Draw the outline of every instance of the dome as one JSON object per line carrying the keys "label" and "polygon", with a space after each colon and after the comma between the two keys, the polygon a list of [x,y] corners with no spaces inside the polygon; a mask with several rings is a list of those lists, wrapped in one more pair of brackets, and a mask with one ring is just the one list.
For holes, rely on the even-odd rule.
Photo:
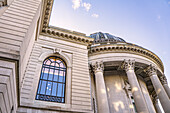
{"label": "dome", "polygon": [[108,33],[97,32],[97,33],[90,34],[90,37],[93,38],[94,38],[94,43],[96,44],[100,43],[100,44],[104,43],[103,44],[113,43],[122,42],[126,42],[126,41],[119,37],[114,36]]}

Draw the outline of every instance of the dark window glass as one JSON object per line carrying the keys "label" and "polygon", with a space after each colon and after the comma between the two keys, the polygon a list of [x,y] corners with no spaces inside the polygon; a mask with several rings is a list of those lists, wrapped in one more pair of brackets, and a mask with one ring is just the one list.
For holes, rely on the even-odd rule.
{"label": "dark window glass", "polygon": [[50,57],[49,57],[44,60],[42,67],[39,83],[37,91],[36,100],[50,101],[54,102],[63,103],[65,102],[65,89],[66,71],[66,65],[64,61],[61,58],[54,56]]}

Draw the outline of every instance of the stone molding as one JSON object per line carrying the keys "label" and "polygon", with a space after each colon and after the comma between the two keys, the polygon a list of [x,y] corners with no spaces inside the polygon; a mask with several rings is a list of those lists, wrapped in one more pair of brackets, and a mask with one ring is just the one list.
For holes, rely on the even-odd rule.
{"label": "stone molding", "polygon": [[161,77],[160,75],[160,80],[163,85],[165,84],[169,84],[167,83],[167,79],[164,73]]}
{"label": "stone molding", "polygon": [[151,65],[147,67],[144,71],[150,78],[152,75],[157,75],[157,70],[155,66]]}
{"label": "stone molding", "polygon": [[104,66],[103,61],[98,61],[93,64],[92,65],[92,69],[94,73],[101,72],[103,72],[104,68]]}
{"label": "stone molding", "polygon": [[56,38],[60,38],[64,39],[63,38],[67,40],[70,40],[83,43],[87,44],[91,44],[92,43],[94,39],[86,36],[85,34],[74,31],[64,29],[56,27],[49,26],[49,22],[51,13],[54,0],[44,0],[44,5],[43,16],[41,26],[41,30],[40,34],[54,37],[59,36]]}
{"label": "stone molding", "polygon": [[[52,52],[43,52],[39,57],[38,61],[41,63],[43,63],[44,59],[50,56],[57,56],[61,58],[66,62],[67,66],[68,67],[72,67],[72,63],[71,58],[68,58],[70,57],[65,54],[64,53],[61,49],[57,48],[52,48],[55,50]],[[58,51],[58,52],[57,53],[57,51]]]}
{"label": "stone molding", "polygon": [[131,59],[127,60],[124,60],[123,64],[122,65],[122,69],[126,70],[124,71],[134,70],[135,66],[135,60],[129,60]]}
{"label": "stone molding", "polygon": [[163,72],[164,72],[164,68],[163,64],[161,60],[157,55],[150,51],[146,49],[136,45],[129,43],[114,43],[116,44],[104,45],[100,45],[91,47],[89,51],[89,55],[96,54],[100,54],[102,51],[102,53],[106,52],[107,54],[107,52],[122,53],[129,53],[136,54],[142,56],[143,56],[149,59],[158,65],[162,71]]}

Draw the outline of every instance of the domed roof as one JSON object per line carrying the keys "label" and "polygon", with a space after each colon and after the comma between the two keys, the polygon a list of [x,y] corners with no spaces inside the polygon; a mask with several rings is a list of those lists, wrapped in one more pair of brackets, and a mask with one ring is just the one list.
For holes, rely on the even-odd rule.
{"label": "domed roof", "polygon": [[109,43],[113,43],[122,42],[126,42],[126,41],[119,37],[114,36],[108,33],[97,32],[97,33],[90,34],[90,37],[93,38],[94,38],[94,43],[96,44],[101,43],[99,44],[105,43],[103,44]]}

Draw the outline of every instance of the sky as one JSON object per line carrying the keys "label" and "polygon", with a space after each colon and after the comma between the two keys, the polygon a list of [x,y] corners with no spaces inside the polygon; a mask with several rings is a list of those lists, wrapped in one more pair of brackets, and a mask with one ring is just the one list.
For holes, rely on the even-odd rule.
{"label": "sky", "polygon": [[49,26],[50,25],[84,33],[88,36],[93,33],[101,31],[102,32],[111,34],[123,38],[127,42],[133,43],[143,47],[153,52],[160,57],[164,65],[166,78],[167,76],[169,87],[170,85],[170,0],[61,0],[54,0],[54,3]]}

